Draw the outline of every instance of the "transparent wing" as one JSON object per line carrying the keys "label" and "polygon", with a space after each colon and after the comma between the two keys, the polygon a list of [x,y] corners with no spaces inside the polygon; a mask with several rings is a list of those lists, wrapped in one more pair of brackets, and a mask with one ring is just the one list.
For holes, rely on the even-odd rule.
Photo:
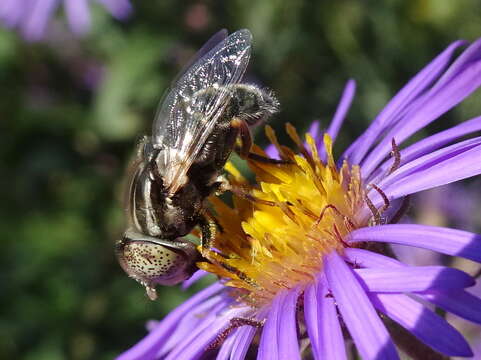
{"label": "transparent wing", "polygon": [[183,67],[182,69],[176,76],[172,82],[172,84],[176,84],[181,77],[196,63],[211,50],[217,45],[226,39],[228,35],[227,29],[221,29],[210,38],[195,54]]}
{"label": "transparent wing", "polygon": [[162,149],[158,164],[164,177],[164,185],[172,195],[186,180],[185,175],[203,147],[207,139],[215,127],[217,120],[224,110],[230,98],[228,85],[238,83],[242,77],[249,62],[252,36],[247,29],[236,31],[209,51],[188,69],[171,87],[162,101],[153,124],[152,143],[157,148]]}

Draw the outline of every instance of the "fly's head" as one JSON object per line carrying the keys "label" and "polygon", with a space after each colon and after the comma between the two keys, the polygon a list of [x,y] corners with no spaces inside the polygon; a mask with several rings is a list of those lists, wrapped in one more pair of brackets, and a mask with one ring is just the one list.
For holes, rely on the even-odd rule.
{"label": "fly's head", "polygon": [[116,254],[121,266],[128,275],[145,287],[147,295],[151,300],[155,300],[157,296],[155,288],[156,284],[163,285],[175,285],[189,278],[197,269],[195,265],[201,258],[194,244],[185,239],[179,238],[172,241],[151,237],[129,230],[124,235],[122,239],[116,245]]}

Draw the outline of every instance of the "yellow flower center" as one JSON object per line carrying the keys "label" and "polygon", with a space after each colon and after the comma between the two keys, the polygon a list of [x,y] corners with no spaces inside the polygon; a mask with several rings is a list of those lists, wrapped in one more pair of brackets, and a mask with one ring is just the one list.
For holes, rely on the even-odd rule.
{"label": "yellow flower center", "polygon": [[[327,162],[321,161],[314,139],[306,134],[307,150],[292,125],[287,125],[287,131],[300,150],[299,156],[290,149],[279,145],[272,129],[266,127],[266,133],[283,158],[290,163],[274,164],[250,160],[248,164],[256,175],[258,185],[254,186],[248,183],[230,163],[226,166],[232,185],[241,188],[253,196],[255,200],[240,196],[233,196],[234,206],[230,207],[217,198],[211,200],[222,230],[217,233],[211,250],[203,251],[209,262],[200,263],[199,267],[227,280],[226,285],[239,289],[236,293],[244,297],[245,301],[255,306],[261,306],[270,301],[279,291],[305,285],[311,282],[316,274],[322,270],[324,254],[334,251],[342,252],[345,246],[344,237],[354,229],[368,225],[356,215],[365,201],[365,195],[358,165],[350,167],[346,161],[338,170],[332,156],[332,141],[326,133],[324,139]],[[263,154],[257,147],[256,152]]]}

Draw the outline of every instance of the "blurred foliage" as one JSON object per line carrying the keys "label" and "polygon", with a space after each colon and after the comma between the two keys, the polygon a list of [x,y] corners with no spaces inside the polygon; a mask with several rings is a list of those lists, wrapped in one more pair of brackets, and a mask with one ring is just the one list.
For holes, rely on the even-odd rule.
{"label": "blurred foliage", "polygon": [[[113,256],[113,244],[123,230],[121,185],[125,168],[136,141],[149,131],[158,100],[170,81],[195,52],[214,32],[224,27],[231,31],[248,27],[254,35],[254,52],[246,79],[274,89],[281,101],[283,111],[271,123],[284,141],[283,123],[290,121],[303,131],[312,120],[319,119],[325,127],[334,111],[344,85],[349,77],[357,80],[358,92],[337,145],[340,149],[359,134],[402,85],[448,44],[458,38],[473,40],[481,35],[481,2],[474,0],[311,1],[177,1],[134,1],[134,16],[125,23],[116,22],[97,6],[93,6],[93,29],[87,37],[78,40],[65,29],[51,33],[43,43],[30,44],[8,30],[0,29],[0,127],[1,205],[0,228],[2,233],[0,259],[0,359],[110,359],[139,340],[145,333],[145,322],[149,319],[159,319],[202,284],[185,293],[176,288],[162,288],[158,302],[150,302],[139,285],[124,275]],[[479,92],[430,128],[434,131],[481,113]],[[266,145],[262,131],[258,131],[257,144]]]}

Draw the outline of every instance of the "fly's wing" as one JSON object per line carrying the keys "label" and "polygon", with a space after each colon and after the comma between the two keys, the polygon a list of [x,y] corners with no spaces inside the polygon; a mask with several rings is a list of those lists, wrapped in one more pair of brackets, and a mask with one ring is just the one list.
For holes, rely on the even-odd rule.
{"label": "fly's wing", "polygon": [[161,149],[158,161],[159,171],[163,176],[164,186],[173,195],[186,181],[186,174],[189,169],[202,150],[207,139],[215,127],[216,123],[230,100],[229,85],[239,83],[249,62],[252,37],[250,31],[243,29],[232,34],[209,51],[195,63],[175,82],[162,100],[153,125],[152,141],[155,148]]}
{"label": "fly's wing", "polygon": [[196,63],[217,45],[226,39],[228,35],[227,29],[223,29],[211,36],[211,37],[195,54],[189,61],[188,63],[184,65],[181,71],[177,75],[172,82],[172,84],[176,84],[181,77]]}

